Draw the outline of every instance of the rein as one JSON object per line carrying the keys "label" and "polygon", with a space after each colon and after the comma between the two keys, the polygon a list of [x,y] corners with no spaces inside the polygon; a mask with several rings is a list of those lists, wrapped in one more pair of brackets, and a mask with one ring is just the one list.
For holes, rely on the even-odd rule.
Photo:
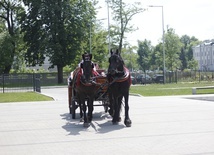
{"label": "rein", "polygon": [[124,66],[124,71],[120,71],[120,73],[126,73],[121,77],[114,77],[116,78],[112,77],[110,77],[114,80],[109,83],[109,86],[116,82],[123,82],[129,79],[130,78],[130,74],[127,68],[125,67]]}

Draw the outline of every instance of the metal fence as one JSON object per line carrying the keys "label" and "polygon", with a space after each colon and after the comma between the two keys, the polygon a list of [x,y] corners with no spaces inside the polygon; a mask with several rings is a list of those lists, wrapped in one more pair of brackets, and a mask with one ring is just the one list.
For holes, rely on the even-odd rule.
{"label": "metal fence", "polygon": [[209,81],[213,81],[214,77],[214,71],[205,71],[195,70],[192,70],[188,71],[180,71],[166,72],[166,83],[184,82],[196,82]]}
{"label": "metal fence", "polygon": [[35,74],[3,74],[1,75],[0,76],[0,92],[4,93],[9,92],[19,92],[34,91],[39,92],[41,91],[40,86],[40,79],[39,75]]}
{"label": "metal fence", "polygon": [[[25,74],[4,74],[0,75],[0,93],[13,92],[23,92],[30,91],[41,92],[41,86],[51,86],[58,85],[58,78],[57,73],[27,73]],[[194,82],[209,81],[213,81],[214,79],[214,71],[202,71],[198,70],[196,71],[192,70],[190,71],[182,71],[166,72],[166,83],[187,82]],[[67,85],[67,79],[70,73],[63,72],[63,84],[61,85]],[[152,77],[157,73],[147,73]],[[136,74],[132,74],[136,76],[138,75]],[[160,73],[158,74],[163,74],[161,73]]]}
{"label": "metal fence", "polygon": [[[165,75],[165,82],[168,83],[186,82],[196,82],[209,81],[213,81],[214,79],[214,71],[206,71],[194,70],[182,71],[176,70],[178,71],[167,71]],[[152,77],[156,74],[163,75],[163,73],[161,72],[151,72],[146,74]],[[142,73],[138,73],[134,72],[133,71],[132,76],[136,77],[141,74],[144,74]]]}
{"label": "metal fence", "polygon": [[[25,92],[30,91],[41,92],[41,86],[47,86],[58,85],[58,78],[57,73],[27,73],[25,74],[4,74],[0,75],[0,93],[13,92]],[[63,73],[63,80],[65,85],[67,84],[67,80],[69,73]]]}

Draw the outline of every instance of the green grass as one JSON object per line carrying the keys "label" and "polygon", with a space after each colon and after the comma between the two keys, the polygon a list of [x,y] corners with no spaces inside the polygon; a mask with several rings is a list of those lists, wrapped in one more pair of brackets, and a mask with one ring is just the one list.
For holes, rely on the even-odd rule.
{"label": "green grass", "polygon": [[[161,96],[180,95],[191,95],[192,93],[192,87],[198,87],[209,86],[213,86],[214,83],[212,82],[200,82],[196,83],[180,83],[174,84],[176,83],[170,84],[157,84],[137,85],[132,85],[130,89],[130,93],[139,94],[143,96]],[[19,102],[40,101],[49,101],[53,100],[53,99],[49,97],[38,93],[32,92],[18,92],[14,93],[0,93],[0,103],[9,102]],[[201,90],[197,90],[197,94],[214,94],[214,89],[199,89]]]}
{"label": "green grass", "polygon": [[37,101],[49,101],[53,100],[52,98],[38,93],[32,92],[17,92],[15,93],[0,93],[0,103],[9,102],[22,102]]}
{"label": "green grass", "polygon": [[[213,86],[213,83],[211,82],[202,82],[198,83],[189,83],[165,84],[156,84],[138,85],[132,85],[130,89],[130,93],[139,94],[143,96],[163,96],[180,95],[191,95],[192,93],[192,87],[198,87],[209,86]],[[201,90],[197,90],[197,94],[209,94],[213,93],[214,95],[214,89],[199,89]]]}

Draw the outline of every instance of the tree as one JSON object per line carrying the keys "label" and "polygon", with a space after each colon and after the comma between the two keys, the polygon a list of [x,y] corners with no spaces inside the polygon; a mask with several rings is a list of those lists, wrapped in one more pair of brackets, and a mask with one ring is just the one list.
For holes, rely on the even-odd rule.
{"label": "tree", "polygon": [[182,70],[186,69],[189,66],[193,66],[188,64],[191,63],[192,65],[193,59],[193,52],[192,47],[199,43],[199,40],[193,36],[194,37],[191,37],[187,35],[183,35],[180,39],[181,43],[183,44],[181,49],[180,58],[182,64],[181,67]]}
{"label": "tree", "polygon": [[187,68],[187,57],[186,53],[187,53],[184,47],[183,48],[182,46],[181,51],[179,59],[181,60],[181,65],[180,69],[183,70]]}
{"label": "tree", "polygon": [[133,16],[144,11],[145,9],[136,6],[141,4],[138,2],[133,3],[135,4],[127,4],[123,2],[121,1],[123,0],[112,0],[111,3],[111,8],[113,11],[113,19],[116,23],[116,24],[111,26],[111,31],[113,43],[118,44],[118,48],[120,52],[121,51],[123,44],[123,40],[125,37],[125,32],[131,32],[135,30],[132,25],[129,25],[129,23],[132,19]]}
{"label": "tree", "polygon": [[152,41],[149,41],[145,39],[144,41],[138,41],[138,51],[137,49],[138,57],[137,61],[139,65],[140,67],[141,65],[141,69],[142,68],[144,72],[149,69],[150,69],[150,60],[149,62],[152,49],[151,42]]}
{"label": "tree", "polygon": [[130,71],[139,70],[139,66],[137,62],[138,54],[136,53],[137,47],[135,46],[131,46],[130,44],[126,44],[128,45],[125,45],[125,48],[123,53],[121,53],[122,56],[125,64],[126,66]]}
{"label": "tree", "polygon": [[90,46],[91,48],[91,54],[93,54],[93,61],[96,63],[98,63],[100,68],[103,68],[105,66],[107,69],[106,62],[102,60],[108,60],[108,48],[107,38],[108,32],[102,28],[102,26],[99,20],[95,20],[95,22],[91,24],[91,47],[90,45],[90,41],[86,46],[86,48],[88,51]]}
{"label": "tree", "polygon": [[0,35],[0,73],[8,73],[4,71],[8,68],[6,67],[11,65],[13,61],[13,57],[10,56],[13,55],[14,49],[13,40],[8,32],[7,31],[5,32],[1,32]]}
{"label": "tree", "polygon": [[160,43],[154,47],[154,49],[151,54],[150,65],[151,63],[151,69],[155,70],[158,69],[158,70],[161,69],[163,70],[163,45],[164,44]]}
{"label": "tree", "polygon": [[166,57],[165,58],[166,62],[166,66],[172,71],[175,69],[180,68],[181,64],[181,61],[179,60],[179,56],[181,52],[181,50],[180,50],[182,45],[178,36],[177,34],[176,36],[174,29],[170,28],[167,31],[166,35],[165,33],[165,51],[166,55],[165,55]]}
{"label": "tree", "polygon": [[9,73],[13,63],[13,60],[16,54],[17,40],[17,39],[19,35],[19,21],[20,15],[24,10],[24,9],[21,4],[21,1],[19,0],[12,0],[14,1],[8,0],[0,0],[0,18],[2,22],[6,25],[6,31],[9,33],[4,33],[2,39],[4,38],[9,42],[1,41],[7,43],[11,46],[9,46],[10,50],[7,50],[9,51],[3,49],[5,53],[6,56],[7,54],[7,58],[6,62],[8,63],[4,63],[3,69],[1,72],[5,73]]}
{"label": "tree", "polygon": [[95,18],[95,10],[94,8],[95,2],[91,1],[84,0],[80,1],[76,0],[37,0],[24,0],[24,4],[28,7],[28,12],[23,18],[23,30],[25,34],[24,38],[27,43],[28,48],[27,50],[26,59],[29,65],[43,64],[45,57],[48,56],[52,66],[56,65],[58,72],[58,83],[63,83],[63,67],[72,63],[75,59],[76,55],[80,53],[83,49],[82,43],[87,41],[88,37],[88,24],[91,20]]}
{"label": "tree", "polygon": [[189,61],[188,66],[189,69],[192,69],[196,71],[198,68],[198,62],[195,60],[193,59]]}

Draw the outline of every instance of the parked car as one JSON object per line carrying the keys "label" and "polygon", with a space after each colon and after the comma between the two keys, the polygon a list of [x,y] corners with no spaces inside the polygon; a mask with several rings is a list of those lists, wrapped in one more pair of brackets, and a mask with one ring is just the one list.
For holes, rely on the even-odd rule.
{"label": "parked car", "polygon": [[131,80],[133,85],[135,85],[137,82],[136,78],[132,76],[131,75]]}
{"label": "parked car", "polygon": [[149,75],[145,74],[147,75],[144,74],[140,74],[142,75],[138,75],[136,78],[137,83],[142,84],[148,84],[152,83],[152,79]]}
{"label": "parked car", "polygon": [[152,82],[159,83],[164,83],[164,76],[161,74],[155,74],[152,79],[154,81]]}

